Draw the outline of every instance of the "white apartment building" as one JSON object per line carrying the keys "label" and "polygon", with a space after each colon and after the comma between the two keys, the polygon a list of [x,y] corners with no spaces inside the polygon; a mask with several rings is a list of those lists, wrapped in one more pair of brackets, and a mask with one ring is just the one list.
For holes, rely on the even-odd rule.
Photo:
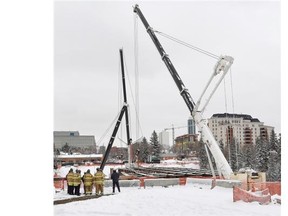
{"label": "white apartment building", "polygon": [[234,136],[235,140],[241,147],[246,144],[255,144],[258,137],[262,137],[267,140],[269,140],[272,131],[274,127],[264,125],[264,123],[259,121],[257,118],[254,118],[249,115],[245,114],[236,114],[222,113],[220,114],[214,114],[208,121],[208,126],[213,134],[215,138],[218,142],[222,140],[222,141],[226,147],[227,143],[231,143]]}
{"label": "white apartment building", "polygon": [[167,131],[164,131],[160,132],[158,136],[159,136],[159,143],[162,145],[170,145],[169,136],[169,132]]}

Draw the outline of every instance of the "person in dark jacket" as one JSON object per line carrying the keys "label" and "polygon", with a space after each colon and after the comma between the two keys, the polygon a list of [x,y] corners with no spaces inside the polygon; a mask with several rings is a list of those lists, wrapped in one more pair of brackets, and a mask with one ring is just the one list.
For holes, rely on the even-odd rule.
{"label": "person in dark jacket", "polygon": [[119,173],[115,171],[117,170],[113,170],[113,174],[112,172],[111,177],[113,185],[113,193],[115,193],[115,186],[117,186],[118,192],[120,192],[119,179]]}

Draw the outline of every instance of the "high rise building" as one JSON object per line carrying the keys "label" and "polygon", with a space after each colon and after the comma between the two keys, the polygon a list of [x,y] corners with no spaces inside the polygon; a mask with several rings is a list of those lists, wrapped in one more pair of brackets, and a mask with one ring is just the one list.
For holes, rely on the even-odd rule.
{"label": "high rise building", "polygon": [[196,133],[195,121],[194,120],[191,116],[188,120],[188,134],[195,135]]}
{"label": "high rise building", "polygon": [[159,144],[164,145],[170,145],[169,138],[169,132],[167,131],[163,131],[159,133]]}
{"label": "high rise building", "polygon": [[269,140],[272,131],[275,127],[263,125],[265,124],[258,119],[246,114],[236,114],[222,113],[220,114],[214,114],[208,121],[208,126],[215,138],[218,142],[222,141],[225,146],[231,143],[234,137],[236,141],[241,147],[248,144],[255,144],[257,139],[261,137],[266,140]]}

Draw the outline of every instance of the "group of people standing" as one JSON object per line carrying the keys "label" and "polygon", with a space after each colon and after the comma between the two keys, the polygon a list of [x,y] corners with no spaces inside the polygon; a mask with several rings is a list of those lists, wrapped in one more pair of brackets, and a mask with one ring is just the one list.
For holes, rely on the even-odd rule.
{"label": "group of people standing", "polygon": [[73,195],[75,194],[76,195],[80,196],[80,192],[81,178],[81,172],[80,170],[76,170],[76,172],[74,173],[72,168],[71,168],[66,176],[67,183],[68,189],[68,194]]}
{"label": "group of people standing", "polygon": [[[74,174],[72,167],[66,176],[67,183],[68,189],[68,194],[71,195],[75,195],[80,196],[80,189],[81,181],[83,182],[84,188],[84,194],[87,195],[92,195],[93,185],[96,189],[96,195],[103,195],[104,191],[104,185],[105,175],[100,168],[97,168],[97,172],[94,175],[94,176],[90,173],[90,169],[87,170],[81,178],[81,171],[77,169]],[[113,171],[112,175],[111,173],[111,177],[113,184],[113,193],[115,193],[115,186],[117,187],[118,191],[119,192],[120,192],[119,179],[119,173],[114,170]]]}

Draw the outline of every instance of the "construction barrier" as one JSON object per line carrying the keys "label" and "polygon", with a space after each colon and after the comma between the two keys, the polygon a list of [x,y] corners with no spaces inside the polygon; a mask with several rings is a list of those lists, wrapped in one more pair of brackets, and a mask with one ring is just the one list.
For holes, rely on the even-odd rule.
{"label": "construction barrier", "polygon": [[152,186],[150,187],[157,186],[167,187],[170,186],[179,185],[179,179],[177,178],[156,178],[152,179],[144,179],[144,188],[148,186]]}
{"label": "construction barrier", "polygon": [[211,178],[207,179],[209,178],[198,178],[188,177],[186,181],[187,183],[192,184],[197,184],[210,185],[212,184],[212,180]]}
{"label": "construction barrier", "polygon": [[148,179],[158,179],[156,177],[152,176],[148,176],[144,177],[137,178],[138,182],[139,180],[139,185],[140,187],[144,187],[145,189],[145,181]]}
{"label": "construction barrier", "polygon": [[179,179],[179,185],[186,185],[186,178],[184,177],[180,178]]}
{"label": "construction barrier", "polygon": [[255,192],[258,191],[262,191],[268,188],[270,195],[277,195],[281,196],[281,182],[251,182],[249,183],[242,183],[241,188],[244,190]]}
{"label": "construction barrier", "polygon": [[271,196],[272,195],[276,195],[276,194],[280,196],[281,196],[281,182],[266,182],[262,183],[252,183],[251,186],[251,190],[258,191],[262,191],[266,189],[268,189],[268,190]]}
{"label": "construction barrier", "polygon": [[65,183],[64,185],[65,178],[59,177],[54,177],[54,187],[56,191],[63,190],[64,190],[64,187]]}
{"label": "construction barrier", "polygon": [[139,178],[140,182],[140,187],[145,187],[144,179],[146,178],[141,177],[143,178]]}
{"label": "construction barrier", "polygon": [[216,186],[227,188],[233,188],[235,186],[240,187],[241,185],[241,181],[237,180],[230,180],[216,179],[216,182],[212,180],[214,179],[208,178],[200,178],[189,177],[186,181],[187,183],[198,184],[211,185],[213,189]]}
{"label": "construction barrier", "polygon": [[261,204],[269,204],[271,201],[271,196],[268,191],[268,189],[266,189],[262,191],[255,192],[247,191],[235,186],[234,188],[233,186],[233,202],[235,202],[241,200],[245,202],[252,202],[256,201],[260,203]]}
{"label": "construction barrier", "polygon": [[[119,186],[122,187],[140,187],[140,181],[138,180],[119,180]],[[105,180],[104,183],[104,187],[112,187],[113,183],[112,185],[112,180]]]}
{"label": "construction barrier", "polygon": [[216,185],[222,187],[229,188],[233,188],[235,186],[239,187],[240,185],[241,187],[241,181],[237,180],[228,180],[216,179]]}

